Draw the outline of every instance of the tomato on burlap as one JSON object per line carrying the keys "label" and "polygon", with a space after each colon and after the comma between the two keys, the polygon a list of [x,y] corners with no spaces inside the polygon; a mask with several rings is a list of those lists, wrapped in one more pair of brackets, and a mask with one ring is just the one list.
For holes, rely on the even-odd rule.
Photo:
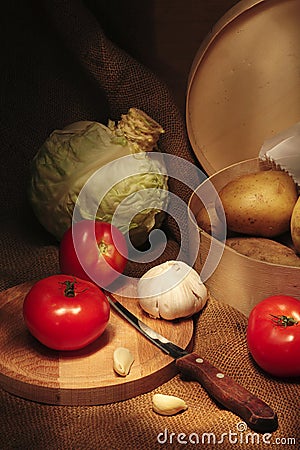
{"label": "tomato on burlap", "polygon": [[275,295],[264,299],[255,306],[250,313],[248,321],[247,334],[247,341],[249,350],[253,358],[262,369],[271,375],[278,377],[295,377],[300,376],[300,300],[290,296],[284,295]]}

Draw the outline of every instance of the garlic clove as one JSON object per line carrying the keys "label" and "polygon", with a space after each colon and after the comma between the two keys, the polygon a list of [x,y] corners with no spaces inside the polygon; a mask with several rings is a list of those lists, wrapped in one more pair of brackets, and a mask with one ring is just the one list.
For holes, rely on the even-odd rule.
{"label": "garlic clove", "polygon": [[118,375],[123,376],[127,376],[129,373],[132,365],[134,361],[134,358],[130,350],[124,347],[119,347],[117,348],[116,348],[113,354],[113,368]]}
{"label": "garlic clove", "polygon": [[187,409],[188,407],[184,400],[178,397],[170,395],[158,394],[154,394],[152,398],[152,402],[153,410],[157,413],[163,415],[174,415],[178,413]]}

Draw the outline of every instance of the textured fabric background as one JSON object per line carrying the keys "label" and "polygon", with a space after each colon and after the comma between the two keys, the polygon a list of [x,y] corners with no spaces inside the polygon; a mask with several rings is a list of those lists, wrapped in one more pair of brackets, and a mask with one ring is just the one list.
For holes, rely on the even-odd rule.
{"label": "textured fabric background", "polygon": [[[30,160],[53,129],[60,128],[78,120],[95,120],[106,123],[108,118],[116,120],[132,106],[138,107],[146,112],[163,126],[165,133],[160,140],[160,148],[162,152],[182,157],[194,163],[194,158],[188,143],[184,122],[167,88],[154,75],[106,38],[96,19],[80,1],[55,1],[29,2],[29,7],[24,8],[13,1],[7,7],[9,21],[2,16],[3,24],[1,28],[4,38],[3,58],[5,65],[1,87],[1,143],[0,190],[6,194],[1,196],[0,208],[4,218],[20,216],[22,223],[25,214],[29,222],[26,227],[38,227],[30,213],[26,193]],[[0,269],[4,272],[1,281],[2,287],[9,287],[11,282],[7,275],[23,280],[21,265],[15,263],[26,251],[18,246],[7,262],[8,267]],[[174,222],[170,218],[167,227],[169,241],[165,254],[157,262],[177,256],[179,236]],[[170,179],[170,189],[187,202],[190,194],[188,187]],[[135,276],[146,269],[143,265],[129,264],[128,268]],[[15,234],[4,221],[2,225],[5,233]],[[28,253],[32,251],[31,244],[24,235],[23,245],[29,245]],[[172,167],[173,172],[180,171],[183,178],[182,168]],[[184,219],[186,211],[177,211]],[[188,172],[188,177],[198,177]],[[1,246],[7,244],[1,240]]]}
{"label": "textured fabric background", "polygon": [[[116,120],[132,106],[141,108],[160,123],[166,131],[160,140],[161,151],[196,162],[189,146],[183,119],[177,109],[169,91],[153,74],[106,38],[98,20],[80,0],[41,0],[22,2],[10,0],[1,16],[0,151],[0,290],[26,281],[58,272],[57,244],[37,223],[27,203],[26,188],[30,160],[52,130],[82,119],[106,122],[108,117]],[[140,449],[198,447],[192,444],[180,444],[176,439],[182,432],[196,441],[195,433],[200,439],[199,448],[210,448],[213,444],[200,444],[203,433],[213,433],[218,442],[223,433],[236,433],[240,443],[230,442],[227,436],[219,448],[270,448],[254,437],[254,444],[245,444],[246,434],[238,431],[237,426],[240,421],[235,415],[217,406],[196,382],[185,382],[177,376],[155,391],[179,396],[185,399],[190,407],[184,413],[171,417],[160,417],[151,410],[151,392],[124,402],[108,405],[85,407],[58,407],[29,402],[0,390],[0,448],[4,450],[17,449],[40,450],[119,449],[123,448]],[[279,427],[270,440],[293,438],[298,440],[294,448],[299,448],[299,380],[287,381],[270,379],[254,366],[248,354],[245,336],[247,321],[241,314],[211,298],[196,324],[194,349],[270,404],[278,413]],[[165,227],[169,240],[163,259],[175,258],[180,245],[180,236],[172,220],[167,220]],[[190,191],[172,179],[169,187],[187,203]],[[133,277],[146,268],[131,263],[127,269]]]}

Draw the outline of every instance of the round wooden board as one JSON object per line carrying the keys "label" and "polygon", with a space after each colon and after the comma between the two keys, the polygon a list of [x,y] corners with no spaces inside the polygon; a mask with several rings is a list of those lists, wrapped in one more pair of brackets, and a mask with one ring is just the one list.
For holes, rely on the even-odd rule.
{"label": "round wooden board", "polygon": [[[34,282],[28,282],[0,293],[0,385],[4,390],[23,398],[44,403],[60,405],[88,405],[105,404],[128,399],[149,391],[162,384],[176,374],[175,361],[152,344],[112,309],[109,323],[103,335],[94,342],[80,351],[62,352],[51,350],[39,343],[28,331],[23,320],[22,311],[23,299]],[[151,319],[144,314],[134,298],[122,297],[122,288],[118,292],[118,300],[137,316],[154,329],[181,347],[186,348],[191,344],[193,335],[193,319],[172,322]],[[114,372],[112,358],[114,349],[120,346],[127,347],[133,353],[135,360],[127,377],[121,377]]]}

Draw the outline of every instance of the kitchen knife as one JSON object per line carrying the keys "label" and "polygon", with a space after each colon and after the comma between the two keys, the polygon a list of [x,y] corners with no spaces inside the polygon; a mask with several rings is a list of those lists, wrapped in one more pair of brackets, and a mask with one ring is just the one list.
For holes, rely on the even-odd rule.
{"label": "kitchen knife", "polygon": [[119,302],[116,299],[110,292],[104,291],[111,306],[143,335],[164,352],[175,359],[175,363],[177,367],[182,374],[198,381],[212,398],[244,420],[251,429],[260,432],[271,432],[276,430],[278,426],[277,414],[267,404],[247,390],[230,377],[225,374],[195,352],[190,353],[170,341],[158,333],[140,320]]}

